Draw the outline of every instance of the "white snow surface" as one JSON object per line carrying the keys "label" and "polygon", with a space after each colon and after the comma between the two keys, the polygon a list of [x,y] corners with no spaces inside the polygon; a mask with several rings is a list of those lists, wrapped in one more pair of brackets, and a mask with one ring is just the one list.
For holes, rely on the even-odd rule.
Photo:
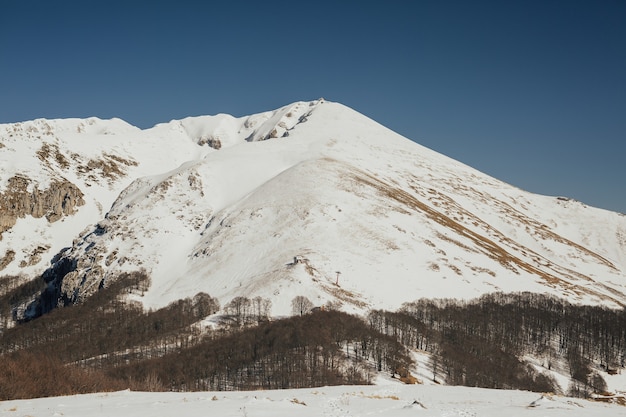
{"label": "white snow surface", "polygon": [[[13,250],[15,257],[0,274],[32,277],[45,272],[57,254],[79,260],[81,291],[115,278],[120,272],[146,270],[153,283],[143,297],[135,296],[147,308],[156,308],[203,291],[218,299],[223,306],[236,296],[270,298],[273,316],[291,315],[291,299],[302,294],[318,305],[340,303],[344,312],[363,313],[372,308],[397,309],[402,303],[422,298],[471,298],[493,291],[529,291],[555,294],[579,302],[618,307],[626,304],[626,216],[588,206],[570,199],[532,194],[509,185],[406,139],[347,107],[320,99],[312,102],[298,102],[273,111],[238,118],[228,115],[190,117],[141,130],[121,120],[81,119],[39,120],[0,125],[0,193],[7,191],[8,179],[17,176],[29,179],[29,191],[46,189],[55,180],[68,180],[83,191],[85,204],[56,222],[25,216],[0,236],[0,259]],[[407,386],[380,379],[374,387],[328,387],[303,390],[203,393],[149,393],[125,392],[1,402],[0,415],[131,416],[192,415],[345,415],[502,416],[626,415],[624,407],[533,393],[425,385]],[[623,390],[625,377],[604,375],[611,391]],[[424,382],[433,380],[431,375],[416,373]],[[39,251],[42,259],[34,263],[32,253]],[[88,275],[93,270],[103,271],[101,276]],[[107,174],[113,163],[119,170]]]}
{"label": "white snow surface", "polygon": [[499,417],[503,416],[512,417],[532,416],[539,417],[568,417],[572,416],[601,417],[626,416],[626,408],[620,405],[519,391],[508,391],[461,387],[448,387],[432,385],[410,385],[389,384],[373,386],[344,386],[269,391],[229,392],[148,393],[127,391],[0,402],[0,416],[49,416],[82,417],[111,416],[122,417],[207,416],[297,416],[301,417],[340,416],[376,416]]}
{"label": "white snow surface", "polygon": [[[152,286],[141,300],[147,308],[156,308],[203,291],[218,299],[222,306],[236,296],[271,298],[273,315],[290,315],[290,302],[297,294],[306,296],[317,305],[339,301],[344,311],[362,313],[371,308],[397,309],[402,303],[425,297],[472,298],[491,291],[527,291],[552,293],[579,302],[618,306],[626,304],[626,215],[587,206],[574,200],[530,194],[408,140],[347,107],[323,100],[294,103],[277,110],[239,118],[227,115],[191,117],[140,130],[120,120],[85,119],[39,120],[0,126],[0,188],[13,175],[26,176],[41,189],[58,177],[66,178],[84,191],[86,204],[74,215],[53,223],[27,217],[1,236],[0,256],[12,249],[17,257],[1,274],[40,274],[62,248],[70,248],[63,256],[82,260],[85,289],[124,271],[145,270],[151,275]],[[123,167],[124,175],[111,178],[81,173],[75,166],[111,155],[135,162]],[[36,155],[43,142],[58,148],[71,163],[67,169],[53,161],[43,165]],[[17,266],[37,244],[50,246],[39,263],[25,268]],[[103,276],[88,277],[89,270],[103,270]],[[206,144],[218,140],[219,151]],[[94,233],[96,223],[106,233]]]}

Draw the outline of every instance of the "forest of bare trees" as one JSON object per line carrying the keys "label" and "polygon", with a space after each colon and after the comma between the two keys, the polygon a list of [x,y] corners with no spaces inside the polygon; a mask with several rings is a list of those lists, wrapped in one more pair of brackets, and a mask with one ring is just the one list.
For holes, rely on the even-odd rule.
{"label": "forest of bare trees", "polygon": [[449,384],[494,388],[525,389],[539,391],[557,391],[555,383],[520,359],[525,355],[533,356],[549,369],[555,366],[562,367],[574,381],[565,393],[576,396],[586,396],[591,392],[600,392],[606,389],[606,384],[597,371],[615,372],[625,366],[626,344],[626,312],[622,309],[617,310],[595,306],[574,305],[556,297],[533,293],[520,293],[512,294],[492,293],[471,301],[447,300],[421,300],[406,304],[398,312],[372,311],[369,315],[370,324],[382,333],[395,336],[404,346],[423,350],[432,354],[432,370],[435,376]]}
{"label": "forest of bare trees", "polygon": [[297,388],[324,385],[369,383],[374,372],[385,372],[406,382],[415,381],[408,371],[414,366],[408,351],[417,350],[430,354],[429,370],[437,382],[478,387],[531,390],[544,392],[559,391],[556,382],[523,359],[529,355],[546,367],[569,375],[573,381],[565,393],[582,397],[607,388],[598,370],[615,373],[626,366],[626,312],[622,309],[574,305],[555,297],[529,293],[486,295],[471,301],[445,300],[420,300],[406,304],[396,312],[373,310],[364,318],[336,311],[314,309],[307,297],[297,296],[292,301],[292,318],[271,320],[271,301],[261,298],[234,297],[221,308],[219,301],[204,293],[177,301],[161,309],[145,311],[140,304],[127,301],[129,293],[141,294],[149,285],[149,278],[143,273],[123,274],[84,302],[55,309],[36,318],[16,322],[17,309],[27,309],[37,292],[45,292],[45,284],[35,280],[20,285],[18,280],[4,281],[0,289],[0,399],[25,398],[122,389],[163,390],[227,390]]}
{"label": "forest of bare trees", "polygon": [[381,352],[381,367],[393,374],[396,369],[409,366],[410,362],[406,349],[395,339],[372,330],[361,318],[336,311],[321,311],[312,314],[263,323],[223,335],[214,335],[188,349],[178,351],[169,355],[116,368],[109,374],[118,379],[154,377],[170,389],[181,390],[283,389],[342,384],[363,384],[369,382],[369,362],[377,351]]}
{"label": "forest of bare trees", "polygon": [[241,296],[237,296],[224,306],[225,318],[231,319],[236,325],[241,326],[251,324],[258,324],[269,319],[271,312],[271,301],[258,296],[252,299]]}
{"label": "forest of bare trees", "polygon": [[[207,332],[202,330],[202,320],[220,310],[219,302],[203,292],[192,298],[177,301],[159,310],[145,312],[140,305],[125,301],[124,294],[141,290],[149,278],[140,274],[125,274],[82,303],[55,309],[50,313],[3,330],[0,334],[0,399],[34,397],[130,387],[135,389],[160,390],[238,389],[307,387],[322,385],[368,383],[374,359],[379,369],[394,373],[411,365],[406,349],[396,339],[372,330],[362,318],[335,311],[325,311],[273,321],[269,321],[270,301],[259,298],[237,297],[226,304],[217,329]],[[54,387],[33,382],[49,380],[51,371],[68,378]]]}

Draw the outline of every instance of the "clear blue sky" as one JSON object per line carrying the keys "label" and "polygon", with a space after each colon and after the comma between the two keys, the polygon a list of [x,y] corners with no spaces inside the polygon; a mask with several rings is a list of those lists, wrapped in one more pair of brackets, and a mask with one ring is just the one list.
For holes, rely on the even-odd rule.
{"label": "clear blue sky", "polygon": [[567,196],[595,206],[626,213],[626,0],[458,1],[219,1],[126,1],[0,0],[0,123],[34,119],[97,116],[103,118],[119,117],[142,128],[188,116],[223,113],[241,116],[277,108],[295,101],[326,98],[349,106],[417,142],[521,188],[540,194]]}

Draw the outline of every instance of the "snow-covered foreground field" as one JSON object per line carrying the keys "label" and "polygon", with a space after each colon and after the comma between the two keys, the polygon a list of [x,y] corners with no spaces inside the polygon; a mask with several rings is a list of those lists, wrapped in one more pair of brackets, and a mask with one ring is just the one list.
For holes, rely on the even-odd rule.
{"label": "snow-covered foreground field", "polygon": [[572,416],[599,417],[626,416],[626,407],[558,396],[543,397],[538,393],[429,385],[406,385],[395,384],[378,386],[348,386],[268,391],[225,392],[151,393],[125,391],[74,396],[0,402],[0,416],[42,416],[89,417],[96,416],[135,417],[186,416],[270,416],[274,417],[287,416],[310,417],[331,416],[461,416],[507,417],[528,416]]}

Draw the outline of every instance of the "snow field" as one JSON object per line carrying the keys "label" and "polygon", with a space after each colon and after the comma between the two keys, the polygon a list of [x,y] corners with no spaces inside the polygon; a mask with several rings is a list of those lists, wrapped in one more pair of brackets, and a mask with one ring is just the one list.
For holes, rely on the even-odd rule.
{"label": "snow field", "polygon": [[124,417],[204,416],[208,415],[241,417],[270,416],[274,417],[289,416],[309,417],[332,416],[361,416],[480,417],[569,417],[573,416],[598,417],[626,416],[626,408],[618,405],[519,391],[507,391],[460,387],[448,387],[433,385],[403,385],[396,382],[389,382],[385,385],[371,386],[344,386],[289,390],[241,392],[217,392],[153,393],[125,391],[62,397],[7,401],[0,403],[0,415],[41,417],[46,416],[85,417],[109,416]]}

